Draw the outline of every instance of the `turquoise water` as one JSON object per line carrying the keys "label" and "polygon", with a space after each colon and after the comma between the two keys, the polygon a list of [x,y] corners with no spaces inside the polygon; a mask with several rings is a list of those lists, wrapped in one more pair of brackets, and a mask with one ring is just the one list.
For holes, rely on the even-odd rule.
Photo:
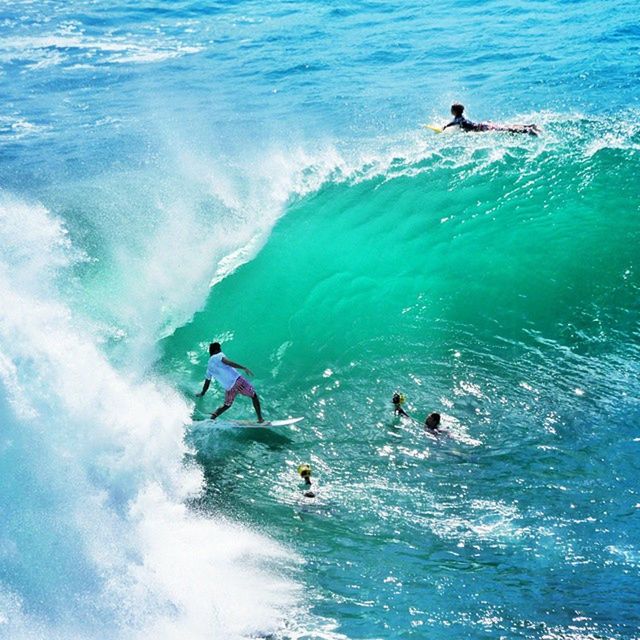
{"label": "turquoise water", "polygon": [[[639,638],[639,291],[638,82],[640,40],[635,3],[571,2],[285,2],[15,3],[0,5],[0,75],[4,92],[0,126],[0,637],[15,639],[451,638],[630,639]],[[252,368],[267,419],[304,414],[303,423],[277,431],[238,430],[191,420],[220,404],[219,388],[198,401],[209,342],[220,339],[228,356]],[[445,123],[453,100],[463,101],[472,119],[540,123],[542,136],[431,134],[420,123]],[[395,389],[405,392],[408,411],[421,423],[430,411],[440,411],[448,436],[430,438],[417,423],[393,418],[390,399]],[[317,497],[305,498],[295,467],[310,462]],[[251,418],[251,402],[240,397],[227,416]]]}

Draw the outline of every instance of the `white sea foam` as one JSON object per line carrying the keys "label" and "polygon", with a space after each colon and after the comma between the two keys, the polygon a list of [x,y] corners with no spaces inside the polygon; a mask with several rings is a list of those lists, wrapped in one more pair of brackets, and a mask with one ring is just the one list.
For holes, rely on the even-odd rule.
{"label": "white sea foam", "polygon": [[0,135],[7,139],[17,140],[30,135],[41,134],[47,131],[48,127],[43,125],[37,125],[21,117],[17,114],[9,115],[0,116]]}
{"label": "white sea foam", "polygon": [[67,32],[27,37],[11,37],[0,39],[0,60],[7,62],[19,60],[29,62],[29,68],[33,70],[54,66],[65,63],[79,54],[86,55],[91,63],[154,63],[199,52],[202,47],[185,45],[168,38],[154,42],[139,43],[122,38],[95,38],[72,30]]}
{"label": "white sea foam", "polygon": [[200,490],[202,478],[198,467],[185,467],[182,426],[188,416],[188,408],[176,393],[158,381],[131,379],[108,363],[86,321],[67,305],[57,284],[83,256],[74,250],[62,223],[42,207],[3,195],[0,200],[0,371],[0,513],[0,638],[158,638],[162,639],[235,638],[268,633],[281,626],[283,614],[295,599],[295,586],[269,567],[295,561],[284,549],[241,526],[191,513],[183,502]]}

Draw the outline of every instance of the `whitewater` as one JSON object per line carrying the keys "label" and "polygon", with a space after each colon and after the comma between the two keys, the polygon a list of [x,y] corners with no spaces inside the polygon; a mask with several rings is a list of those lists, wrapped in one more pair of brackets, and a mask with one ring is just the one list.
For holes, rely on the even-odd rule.
{"label": "whitewater", "polygon": [[[379,1],[110,2],[0,2],[0,497],[0,638],[14,640],[246,639],[535,638],[542,640],[630,640],[640,637],[639,341],[640,334],[639,39],[635,3],[506,1],[434,3]],[[229,357],[251,367],[267,419],[304,415],[306,420],[281,432],[221,429],[194,420],[221,404],[219,388],[197,400],[211,340],[219,340]],[[462,101],[471,120],[539,123],[542,135],[432,133],[421,125],[446,123],[453,101]],[[440,411],[448,436],[433,439],[420,426],[430,411]],[[390,399],[399,389],[415,422],[394,418]],[[306,498],[296,468],[311,464],[316,498]],[[251,403],[240,397],[228,415],[249,419]]]}

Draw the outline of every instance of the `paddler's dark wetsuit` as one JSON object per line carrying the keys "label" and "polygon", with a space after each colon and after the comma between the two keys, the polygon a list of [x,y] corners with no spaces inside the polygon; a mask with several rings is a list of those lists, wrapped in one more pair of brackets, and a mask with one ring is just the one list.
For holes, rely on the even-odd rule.
{"label": "paddler's dark wetsuit", "polygon": [[494,130],[495,126],[483,123],[475,123],[469,120],[462,116],[456,116],[453,121],[444,126],[443,130],[451,126],[459,126],[462,130],[467,131],[485,131]]}
{"label": "paddler's dark wetsuit", "polygon": [[443,127],[443,130],[452,126],[459,126],[463,131],[467,132],[472,131],[476,132],[495,131],[503,131],[513,133],[526,133],[532,135],[538,135],[538,130],[536,125],[515,125],[507,126],[484,123],[475,123],[460,115],[455,117],[452,121]]}

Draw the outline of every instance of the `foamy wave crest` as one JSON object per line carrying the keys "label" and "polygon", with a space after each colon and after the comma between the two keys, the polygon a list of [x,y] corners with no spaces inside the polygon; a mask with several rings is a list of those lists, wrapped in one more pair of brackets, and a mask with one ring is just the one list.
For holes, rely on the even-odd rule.
{"label": "foamy wave crest", "polygon": [[[591,119],[584,131],[570,127],[576,118],[550,113],[532,113],[515,118],[515,122],[530,121],[539,123],[544,133],[539,137],[493,133],[473,135],[453,131],[440,136],[417,128],[400,136],[383,136],[357,143],[331,140],[307,142],[283,142],[264,148],[250,145],[227,152],[215,148],[216,142],[204,134],[201,140],[180,130],[164,131],[159,117],[157,138],[165,141],[162,166],[153,168],[151,176],[134,176],[124,207],[117,192],[122,189],[122,176],[116,176],[104,190],[121,213],[108,212],[102,218],[111,222],[104,236],[118,232],[115,271],[123,286],[109,285],[108,292],[116,291],[127,303],[119,305],[121,323],[128,328],[134,323],[147,334],[144,343],[149,344],[189,320],[207,297],[206,285],[212,286],[259,252],[274,225],[294,199],[312,193],[328,183],[365,181],[381,177],[387,180],[429,172],[437,168],[454,168],[462,178],[523,158],[530,163],[561,146],[567,156],[580,160],[589,155],[594,139],[599,139],[607,124],[604,120]],[[634,135],[638,127],[627,127],[625,136]],[[148,229],[140,228],[140,222],[152,223]],[[136,205],[133,190],[142,198]],[[196,133],[207,129],[194,126]],[[136,238],[135,244],[123,238]],[[148,294],[157,291],[159,298]]]}
{"label": "foamy wave crest", "polygon": [[276,630],[297,596],[294,584],[274,575],[295,560],[274,543],[237,525],[191,513],[183,502],[200,490],[202,479],[199,468],[185,466],[182,426],[189,414],[185,402],[162,382],[131,379],[113,367],[98,346],[88,324],[72,310],[61,295],[59,284],[84,257],[74,249],[63,224],[41,206],[24,203],[6,195],[0,195],[0,463],[0,638],[53,638],[180,639],[253,637]]}
{"label": "foamy wave crest", "polygon": [[[159,62],[199,52],[202,48],[195,46],[187,46],[167,38],[163,41],[142,43],[131,42],[121,38],[98,39],[89,37],[80,32],[69,30],[67,32],[41,36],[6,38],[0,40],[0,60],[7,61],[18,60],[28,62],[31,69],[35,70],[65,64],[71,64],[78,59],[84,60],[80,63],[75,63],[76,69],[79,65],[87,67],[98,64],[149,63]],[[81,54],[88,54],[89,64],[86,57],[79,58]]]}
{"label": "foamy wave crest", "polygon": [[[420,130],[408,132],[403,136],[381,137],[354,145],[331,140],[282,143],[257,149],[250,144],[230,152],[216,148],[216,141],[204,132],[201,140],[182,130],[164,131],[162,117],[156,118],[157,140],[165,140],[158,164],[135,173],[100,177],[100,184],[91,183],[77,199],[92,208],[91,223],[101,225],[101,236],[111,253],[109,263],[111,271],[100,290],[114,315],[113,322],[128,337],[128,349],[132,349],[132,339],[147,347],[188,321],[207,298],[207,290],[256,255],[293,199],[316,191],[327,183],[365,181],[382,176],[387,180],[431,171],[436,167],[452,167],[474,173],[490,165],[499,165],[513,156],[534,159],[559,140],[557,117],[532,113],[528,119],[541,122],[546,131],[539,140],[528,136],[451,134],[438,136]],[[199,134],[207,127],[193,126]],[[98,201],[92,202],[95,193],[101,194]],[[586,144],[581,138],[579,148]]]}

